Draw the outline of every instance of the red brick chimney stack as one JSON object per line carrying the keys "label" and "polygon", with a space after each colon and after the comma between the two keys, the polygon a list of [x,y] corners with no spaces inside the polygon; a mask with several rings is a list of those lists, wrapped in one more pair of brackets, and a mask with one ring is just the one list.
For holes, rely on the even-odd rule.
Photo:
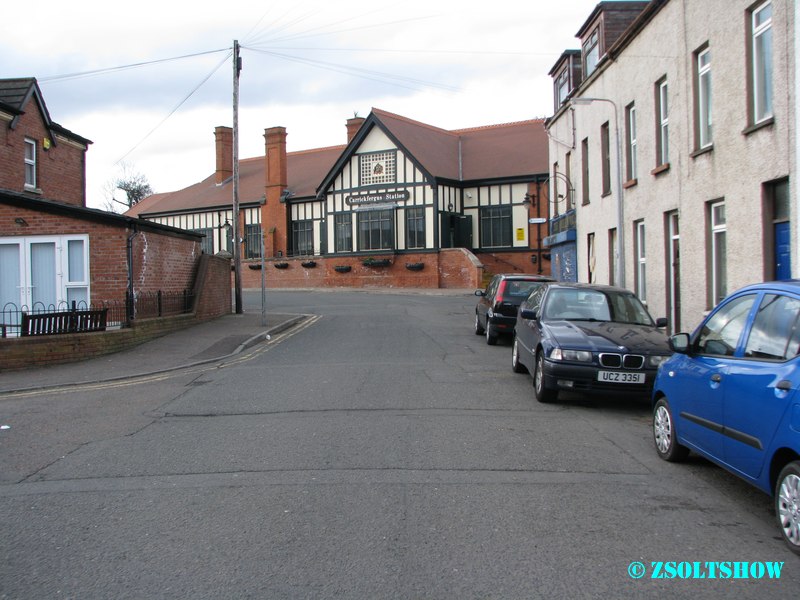
{"label": "red brick chimney stack", "polygon": [[284,127],[265,128],[265,170],[266,174],[265,189],[265,203],[262,208],[262,224],[266,249],[265,253],[266,257],[287,256],[287,235],[288,219],[287,202],[281,202],[281,197],[288,186],[286,141],[287,133]]}
{"label": "red brick chimney stack", "polygon": [[363,117],[354,117],[347,120],[346,124],[347,130],[347,143],[349,144],[353,139],[359,130],[361,126],[365,120]]}
{"label": "red brick chimney stack", "polygon": [[221,185],[233,175],[233,130],[229,127],[219,126],[215,128],[216,164],[215,181],[216,185]]}

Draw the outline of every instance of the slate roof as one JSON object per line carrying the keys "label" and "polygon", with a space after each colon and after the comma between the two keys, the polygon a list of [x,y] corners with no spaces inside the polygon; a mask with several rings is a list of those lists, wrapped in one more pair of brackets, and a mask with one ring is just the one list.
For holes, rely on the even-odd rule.
{"label": "slate roof", "polygon": [[[548,144],[543,119],[449,131],[374,108],[355,137],[348,145],[287,153],[288,188],[294,193],[293,200],[312,198],[334,178],[341,166],[357,151],[359,144],[372,128],[378,125],[425,172],[433,178],[458,182],[473,182],[529,176],[548,173]],[[125,213],[131,216],[150,216],[229,207],[232,201],[232,185],[229,181],[217,187],[213,172],[205,180],[178,191],[151,195]],[[260,203],[264,194],[265,178],[265,160],[263,156],[240,161],[240,204]]]}
{"label": "slate roof", "polygon": [[[143,216],[155,214],[194,212],[198,210],[229,207],[232,202],[232,183],[231,179],[218,186],[215,182],[215,173],[203,180],[188,187],[174,192],[154,194],[144,199],[124,214],[131,216]],[[287,177],[295,198],[314,197],[319,183],[345,148],[345,145],[305,151],[287,153]],[[259,204],[264,195],[266,179],[264,156],[239,160],[239,192],[240,204]]]}
{"label": "slate roof", "polygon": [[[27,106],[31,100],[36,102],[42,115],[46,127],[76,141],[87,145],[93,142],[78,135],[55,122],[51,118],[36,79],[32,77],[18,78],[0,79],[0,105],[16,115],[25,114]],[[11,128],[15,127],[15,119],[11,124]]]}

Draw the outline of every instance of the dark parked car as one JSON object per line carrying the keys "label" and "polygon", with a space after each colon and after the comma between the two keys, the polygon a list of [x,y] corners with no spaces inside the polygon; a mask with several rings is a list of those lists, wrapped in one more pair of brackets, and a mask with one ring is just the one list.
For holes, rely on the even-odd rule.
{"label": "dark parked car", "polygon": [[659,364],[671,355],[665,334],[660,328],[666,326],[666,319],[653,320],[638,298],[630,291],[616,287],[571,283],[552,283],[533,292],[521,305],[515,327],[512,351],[512,369],[517,372],[527,371],[532,375],[536,399],[541,402],[555,401],[560,390],[584,393],[603,393],[617,396],[621,394],[649,396]]}
{"label": "dark parked car", "polygon": [[528,297],[533,288],[544,282],[555,281],[544,276],[517,274],[500,274],[493,277],[485,290],[476,290],[475,295],[480,297],[476,306],[474,328],[476,335],[485,335],[487,344],[495,345],[500,334],[513,332],[519,304]]}
{"label": "dark parked car", "polygon": [[679,461],[694,451],[773,496],[778,524],[784,538],[794,552],[800,554],[800,399],[797,394],[800,377],[800,281],[758,284],[741,289],[722,301],[692,334],[680,333],[669,339],[675,354],[660,366],[653,393],[654,414],[653,425],[655,447],[660,457],[669,461]]}

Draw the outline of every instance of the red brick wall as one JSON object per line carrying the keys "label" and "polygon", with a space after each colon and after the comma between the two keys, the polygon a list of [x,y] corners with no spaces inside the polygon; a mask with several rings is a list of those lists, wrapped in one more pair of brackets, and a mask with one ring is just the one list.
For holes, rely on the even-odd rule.
{"label": "red brick wall", "polygon": [[198,320],[205,320],[232,313],[232,298],[230,284],[230,260],[206,255],[202,255],[199,263],[195,291],[197,297],[195,309],[195,315]]}
{"label": "red brick wall", "polygon": [[[507,252],[481,253],[477,254],[477,258],[486,267],[486,271],[493,274],[517,272],[531,274],[539,274],[547,276],[551,275],[551,268],[550,261],[542,258],[541,271],[538,261],[539,257],[537,252],[533,250],[529,250],[525,252]],[[531,259],[532,255],[537,257],[537,263],[533,263]]]}
{"label": "red brick wall", "polygon": [[[90,252],[91,302],[110,300],[123,301],[128,285],[127,240],[132,231],[127,227],[18,207],[0,203],[0,236],[26,236],[88,234]],[[200,243],[191,239],[145,231],[137,234],[133,241],[134,255],[134,287],[136,291],[181,291],[193,286],[197,261],[200,255]],[[28,226],[21,226],[14,222],[18,218],[23,218]]]}
{"label": "red brick wall", "polygon": [[200,253],[200,244],[186,239],[151,232],[140,232],[133,238],[134,270],[134,289],[139,292],[152,292],[160,290],[170,292],[181,291],[192,287]]}
{"label": "red brick wall", "polygon": [[[56,198],[61,202],[78,206],[85,206],[85,158],[86,150],[62,139],[57,139],[45,126],[36,102],[32,100],[26,105],[26,113],[20,117],[17,127],[11,130],[5,121],[0,121],[0,188],[21,192],[25,192],[25,137],[30,138],[37,141],[37,185],[42,197],[50,199]],[[44,150],[43,141],[46,137],[51,139],[52,144],[48,150]]]}
{"label": "red brick wall", "polygon": [[[380,267],[363,265],[365,256],[295,258],[285,259],[270,259],[266,261],[266,284],[268,288],[348,287],[359,288],[377,287],[388,288],[477,288],[483,274],[480,264],[470,252],[462,249],[450,249],[435,253],[373,255],[375,259],[388,258],[391,262],[390,266]],[[261,261],[245,261],[242,266],[242,287],[248,289],[257,289],[261,287],[261,270],[257,268]],[[406,264],[423,263],[423,269],[418,271],[408,269]],[[317,262],[315,267],[303,267],[302,263],[310,260]],[[336,271],[336,267],[350,267],[350,271],[343,273]],[[289,265],[284,269],[279,269],[274,266],[281,263]]]}
{"label": "red brick wall", "polygon": [[134,327],[104,332],[0,339],[0,372],[50,364],[66,363],[124,350],[163,335],[195,324],[199,321],[214,318],[231,313],[231,296],[229,284],[229,261],[203,254],[198,269],[198,284],[195,289],[197,296],[196,310],[194,314],[138,320],[133,323]]}

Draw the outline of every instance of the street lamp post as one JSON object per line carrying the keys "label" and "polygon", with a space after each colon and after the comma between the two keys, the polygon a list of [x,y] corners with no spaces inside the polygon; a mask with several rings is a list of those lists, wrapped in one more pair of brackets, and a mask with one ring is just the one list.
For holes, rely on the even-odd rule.
{"label": "street lamp post", "polygon": [[620,287],[625,287],[624,230],[624,206],[623,197],[621,140],[617,106],[615,102],[607,98],[595,97],[577,97],[570,100],[571,104],[576,105],[586,105],[596,102],[605,102],[611,104],[614,110],[616,151],[617,155],[617,237],[616,250],[617,254],[616,273],[616,284]]}

